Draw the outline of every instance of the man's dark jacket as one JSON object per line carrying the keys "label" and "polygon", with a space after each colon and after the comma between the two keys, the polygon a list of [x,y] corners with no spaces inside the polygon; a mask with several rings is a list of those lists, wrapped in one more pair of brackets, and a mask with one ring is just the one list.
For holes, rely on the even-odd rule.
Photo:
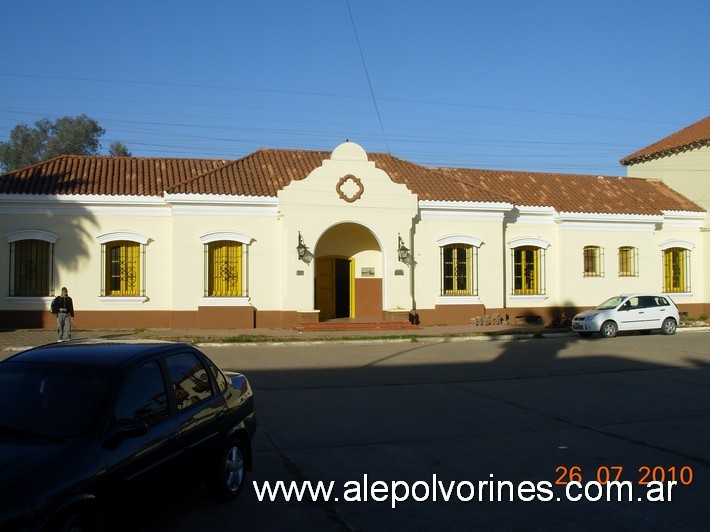
{"label": "man's dark jacket", "polygon": [[51,312],[54,314],[58,314],[63,308],[65,313],[66,312],[70,314],[71,317],[74,317],[74,311],[72,299],[70,296],[60,296],[62,295],[56,297],[52,302],[51,307]]}

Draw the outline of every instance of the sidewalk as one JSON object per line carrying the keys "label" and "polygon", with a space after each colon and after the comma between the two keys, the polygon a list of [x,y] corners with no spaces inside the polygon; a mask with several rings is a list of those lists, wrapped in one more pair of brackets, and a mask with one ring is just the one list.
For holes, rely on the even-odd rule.
{"label": "sidewalk", "polygon": [[[258,343],[318,341],[345,341],[375,339],[408,339],[414,337],[431,337],[435,338],[513,335],[520,334],[529,336],[541,333],[566,333],[567,329],[553,330],[537,325],[492,325],[488,326],[458,325],[456,326],[433,326],[412,330],[367,330],[345,331],[300,331],[293,329],[144,329],[89,330],[75,329],[72,333],[72,340],[89,339],[104,339],[121,340],[150,339],[185,342],[194,344],[215,343],[233,344],[238,343]],[[0,330],[0,351],[16,351],[56,341],[56,331],[52,329],[19,329],[17,330]]]}
{"label": "sidewalk", "polygon": [[[72,340],[93,339],[120,340],[131,340],[144,339],[183,342],[197,345],[204,344],[218,344],[231,345],[238,344],[342,341],[373,340],[405,340],[414,338],[445,339],[495,338],[499,339],[566,336],[577,336],[567,328],[555,329],[547,328],[541,325],[490,325],[486,326],[466,325],[430,326],[412,330],[364,330],[342,331],[300,331],[293,329],[157,329],[73,330]],[[0,330],[0,352],[15,352],[56,341],[56,331],[52,329],[19,329],[17,330]],[[677,332],[700,331],[710,331],[710,327],[703,323],[678,328]]]}

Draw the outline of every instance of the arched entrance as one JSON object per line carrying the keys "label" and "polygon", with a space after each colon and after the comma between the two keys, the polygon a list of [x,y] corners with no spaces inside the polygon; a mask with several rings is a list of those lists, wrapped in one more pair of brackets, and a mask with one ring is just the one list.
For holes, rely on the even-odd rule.
{"label": "arched entrance", "polygon": [[343,318],[382,319],[382,253],[378,242],[370,230],[356,223],[343,223],[331,228],[324,233],[317,244],[315,252],[315,309],[320,310],[320,320]]}

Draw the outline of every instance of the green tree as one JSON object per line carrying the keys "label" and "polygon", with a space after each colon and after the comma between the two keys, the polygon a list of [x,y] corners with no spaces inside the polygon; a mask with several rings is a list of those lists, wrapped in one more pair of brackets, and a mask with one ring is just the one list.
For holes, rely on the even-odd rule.
{"label": "green tree", "polygon": [[100,147],[99,139],[106,132],[95,120],[83,114],[75,118],[65,116],[54,121],[45,118],[36,122],[34,128],[23,124],[18,124],[11,132],[9,141],[0,143],[0,170],[5,171],[10,171],[27,166],[61,155],[69,154],[82,155],[98,155]]}
{"label": "green tree", "polygon": [[131,153],[128,149],[122,142],[118,141],[111,142],[109,149],[109,155],[114,156],[125,156],[129,157],[133,155]]}

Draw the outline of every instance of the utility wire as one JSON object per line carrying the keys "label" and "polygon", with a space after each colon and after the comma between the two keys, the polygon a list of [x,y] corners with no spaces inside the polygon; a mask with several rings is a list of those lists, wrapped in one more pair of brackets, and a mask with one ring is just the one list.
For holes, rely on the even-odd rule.
{"label": "utility wire", "polygon": [[353,29],[356,41],[360,55],[368,85],[380,126],[385,144],[387,149],[387,153],[391,155],[391,151],[385,130],[383,124],[381,116],[368,71],[366,63],[360,42],[352,13],[349,2],[349,0],[345,0]]}

